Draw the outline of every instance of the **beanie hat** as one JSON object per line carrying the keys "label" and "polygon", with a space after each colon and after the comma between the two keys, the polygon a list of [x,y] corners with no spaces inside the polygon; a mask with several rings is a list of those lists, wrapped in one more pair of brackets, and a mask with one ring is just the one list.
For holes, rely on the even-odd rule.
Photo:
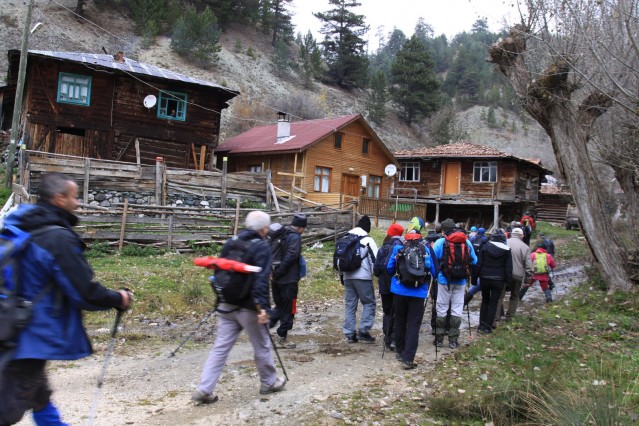
{"label": "beanie hat", "polygon": [[305,214],[300,213],[296,213],[293,218],[291,224],[293,226],[304,228],[308,227],[307,226],[307,218]]}
{"label": "beanie hat", "polygon": [[502,242],[506,242],[506,238],[505,234],[502,229],[497,229],[491,236],[491,241]]}
{"label": "beanie hat", "polygon": [[366,215],[365,215],[361,217],[357,223],[357,227],[359,227],[366,232],[369,233],[371,228],[371,223],[370,218]]}
{"label": "beanie hat", "polygon": [[524,234],[522,229],[520,228],[514,228],[511,233],[514,236],[518,236],[516,237],[522,238]]}
{"label": "beanie hat", "polygon": [[477,232],[477,227],[473,226],[470,228],[471,233],[472,232]]}
{"label": "beanie hat", "polygon": [[443,232],[447,232],[450,230],[454,229],[456,225],[454,221],[454,220],[449,218],[449,219],[444,220],[441,225]]}
{"label": "beanie hat", "polygon": [[482,227],[480,227],[477,232],[480,235],[484,235],[485,233],[485,229]]}
{"label": "beanie hat", "polygon": [[404,228],[398,223],[394,223],[389,226],[387,230],[387,235],[393,237],[397,237],[402,235],[404,231]]}
{"label": "beanie hat", "polygon": [[409,220],[409,221],[406,229],[407,233],[413,231],[419,233],[424,226],[425,222],[422,218],[418,217],[414,217]]}
{"label": "beanie hat", "polygon": [[441,237],[439,234],[434,231],[429,231],[428,235],[426,236],[425,240],[429,242],[433,242],[437,240]]}

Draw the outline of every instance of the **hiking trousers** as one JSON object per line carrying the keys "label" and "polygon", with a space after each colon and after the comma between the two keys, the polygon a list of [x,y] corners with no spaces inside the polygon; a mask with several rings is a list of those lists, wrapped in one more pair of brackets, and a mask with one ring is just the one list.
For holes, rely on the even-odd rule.
{"label": "hiking trousers", "polygon": [[505,283],[504,281],[491,280],[482,278],[481,283],[482,300],[480,310],[480,327],[491,330],[497,313],[497,309],[499,301],[504,289]]}
{"label": "hiking trousers", "polygon": [[[346,336],[355,334],[358,331],[362,333],[368,333],[374,324],[376,303],[373,282],[372,280],[352,279],[344,279],[345,295],[345,319],[343,328],[343,332]],[[357,326],[357,317],[356,319],[359,301],[363,306],[359,329]]]}
{"label": "hiking trousers", "polygon": [[395,313],[394,326],[396,350],[402,357],[403,361],[413,362],[418,347],[419,333],[425,310],[424,299],[410,296],[396,295],[394,297],[394,307]]}
{"label": "hiking trousers", "polygon": [[[437,306],[436,306],[438,290],[439,286],[437,281],[433,281],[431,291],[430,297],[432,301],[431,306],[431,322],[430,320],[431,326],[432,334],[435,334],[436,326],[437,310]],[[450,301],[446,316],[446,324],[445,328],[446,330],[445,334],[447,334],[450,327],[450,318],[451,316]]]}
{"label": "hiking trousers", "polygon": [[269,387],[274,385],[277,378],[267,329],[264,324],[257,323],[257,312],[243,308],[227,313],[218,313],[216,339],[204,365],[198,390],[207,395],[213,394],[229,354],[243,328],[246,330],[254,351],[254,357],[261,383]]}
{"label": "hiking trousers", "polygon": [[382,304],[383,316],[383,326],[384,340],[385,344],[390,345],[391,342],[394,341],[393,335],[393,330],[389,329],[392,321],[393,309],[393,296],[392,292],[387,294],[380,294]]}
{"label": "hiking trousers", "polygon": [[299,289],[298,282],[288,283],[282,283],[272,282],[272,293],[275,306],[271,311],[270,320],[270,327],[274,327],[279,320],[280,324],[277,330],[278,336],[286,338],[288,333],[293,327],[294,319],[297,309],[296,303]]}
{"label": "hiking trousers", "polygon": [[[513,275],[513,283],[510,291],[505,289],[501,294],[498,304],[496,313],[501,313],[504,305],[505,299],[506,294],[509,294],[508,308],[506,314],[505,313],[507,319],[512,319],[516,313],[518,306],[519,300],[519,296],[524,277]],[[493,327],[496,326],[497,318],[497,314],[493,323]]]}

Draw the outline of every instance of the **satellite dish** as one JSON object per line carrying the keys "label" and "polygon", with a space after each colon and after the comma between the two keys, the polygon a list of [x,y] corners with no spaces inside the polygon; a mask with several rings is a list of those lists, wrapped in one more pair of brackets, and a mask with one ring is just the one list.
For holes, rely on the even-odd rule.
{"label": "satellite dish", "polygon": [[156,96],[152,95],[149,95],[145,97],[143,103],[146,108],[151,108],[156,105],[157,100]]}
{"label": "satellite dish", "polygon": [[397,167],[393,164],[390,164],[386,166],[384,170],[385,174],[390,177],[395,175],[397,171]]}

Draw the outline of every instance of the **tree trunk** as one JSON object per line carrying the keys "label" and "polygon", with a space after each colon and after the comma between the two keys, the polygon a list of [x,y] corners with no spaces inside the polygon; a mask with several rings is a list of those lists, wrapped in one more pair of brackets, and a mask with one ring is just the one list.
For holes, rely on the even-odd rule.
{"label": "tree trunk", "polygon": [[611,165],[614,170],[616,178],[626,198],[626,216],[630,229],[635,230],[639,229],[639,179],[636,178],[634,171],[623,168],[615,167],[615,165]]}

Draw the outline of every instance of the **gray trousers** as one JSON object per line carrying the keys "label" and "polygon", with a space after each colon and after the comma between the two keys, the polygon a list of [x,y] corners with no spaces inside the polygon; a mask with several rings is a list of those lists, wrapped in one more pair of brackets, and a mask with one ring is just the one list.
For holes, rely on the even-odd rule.
{"label": "gray trousers", "polygon": [[[373,326],[375,318],[376,302],[374,288],[372,280],[352,279],[348,279],[344,281],[345,293],[345,319],[343,329],[344,335],[351,335],[359,331],[363,333],[368,333]],[[360,323],[358,328],[356,318],[359,301],[363,306]]]}
{"label": "gray trousers", "polygon": [[508,305],[508,309],[506,313],[506,318],[511,319],[516,313],[518,305],[519,299],[519,295],[522,284],[524,278],[519,276],[513,275],[513,284],[510,292],[505,291],[507,290],[502,291],[497,307],[497,312],[492,326],[495,326],[501,314],[502,307],[503,307],[506,294],[509,293],[510,295]]}
{"label": "gray trousers", "polygon": [[268,332],[265,325],[257,323],[257,312],[245,309],[242,309],[228,313],[219,313],[217,324],[217,334],[215,342],[204,365],[198,390],[206,394],[212,394],[220,377],[228,356],[242,329],[246,330],[254,350],[254,358],[260,378],[260,382],[268,386],[274,386],[276,379],[276,374]]}

